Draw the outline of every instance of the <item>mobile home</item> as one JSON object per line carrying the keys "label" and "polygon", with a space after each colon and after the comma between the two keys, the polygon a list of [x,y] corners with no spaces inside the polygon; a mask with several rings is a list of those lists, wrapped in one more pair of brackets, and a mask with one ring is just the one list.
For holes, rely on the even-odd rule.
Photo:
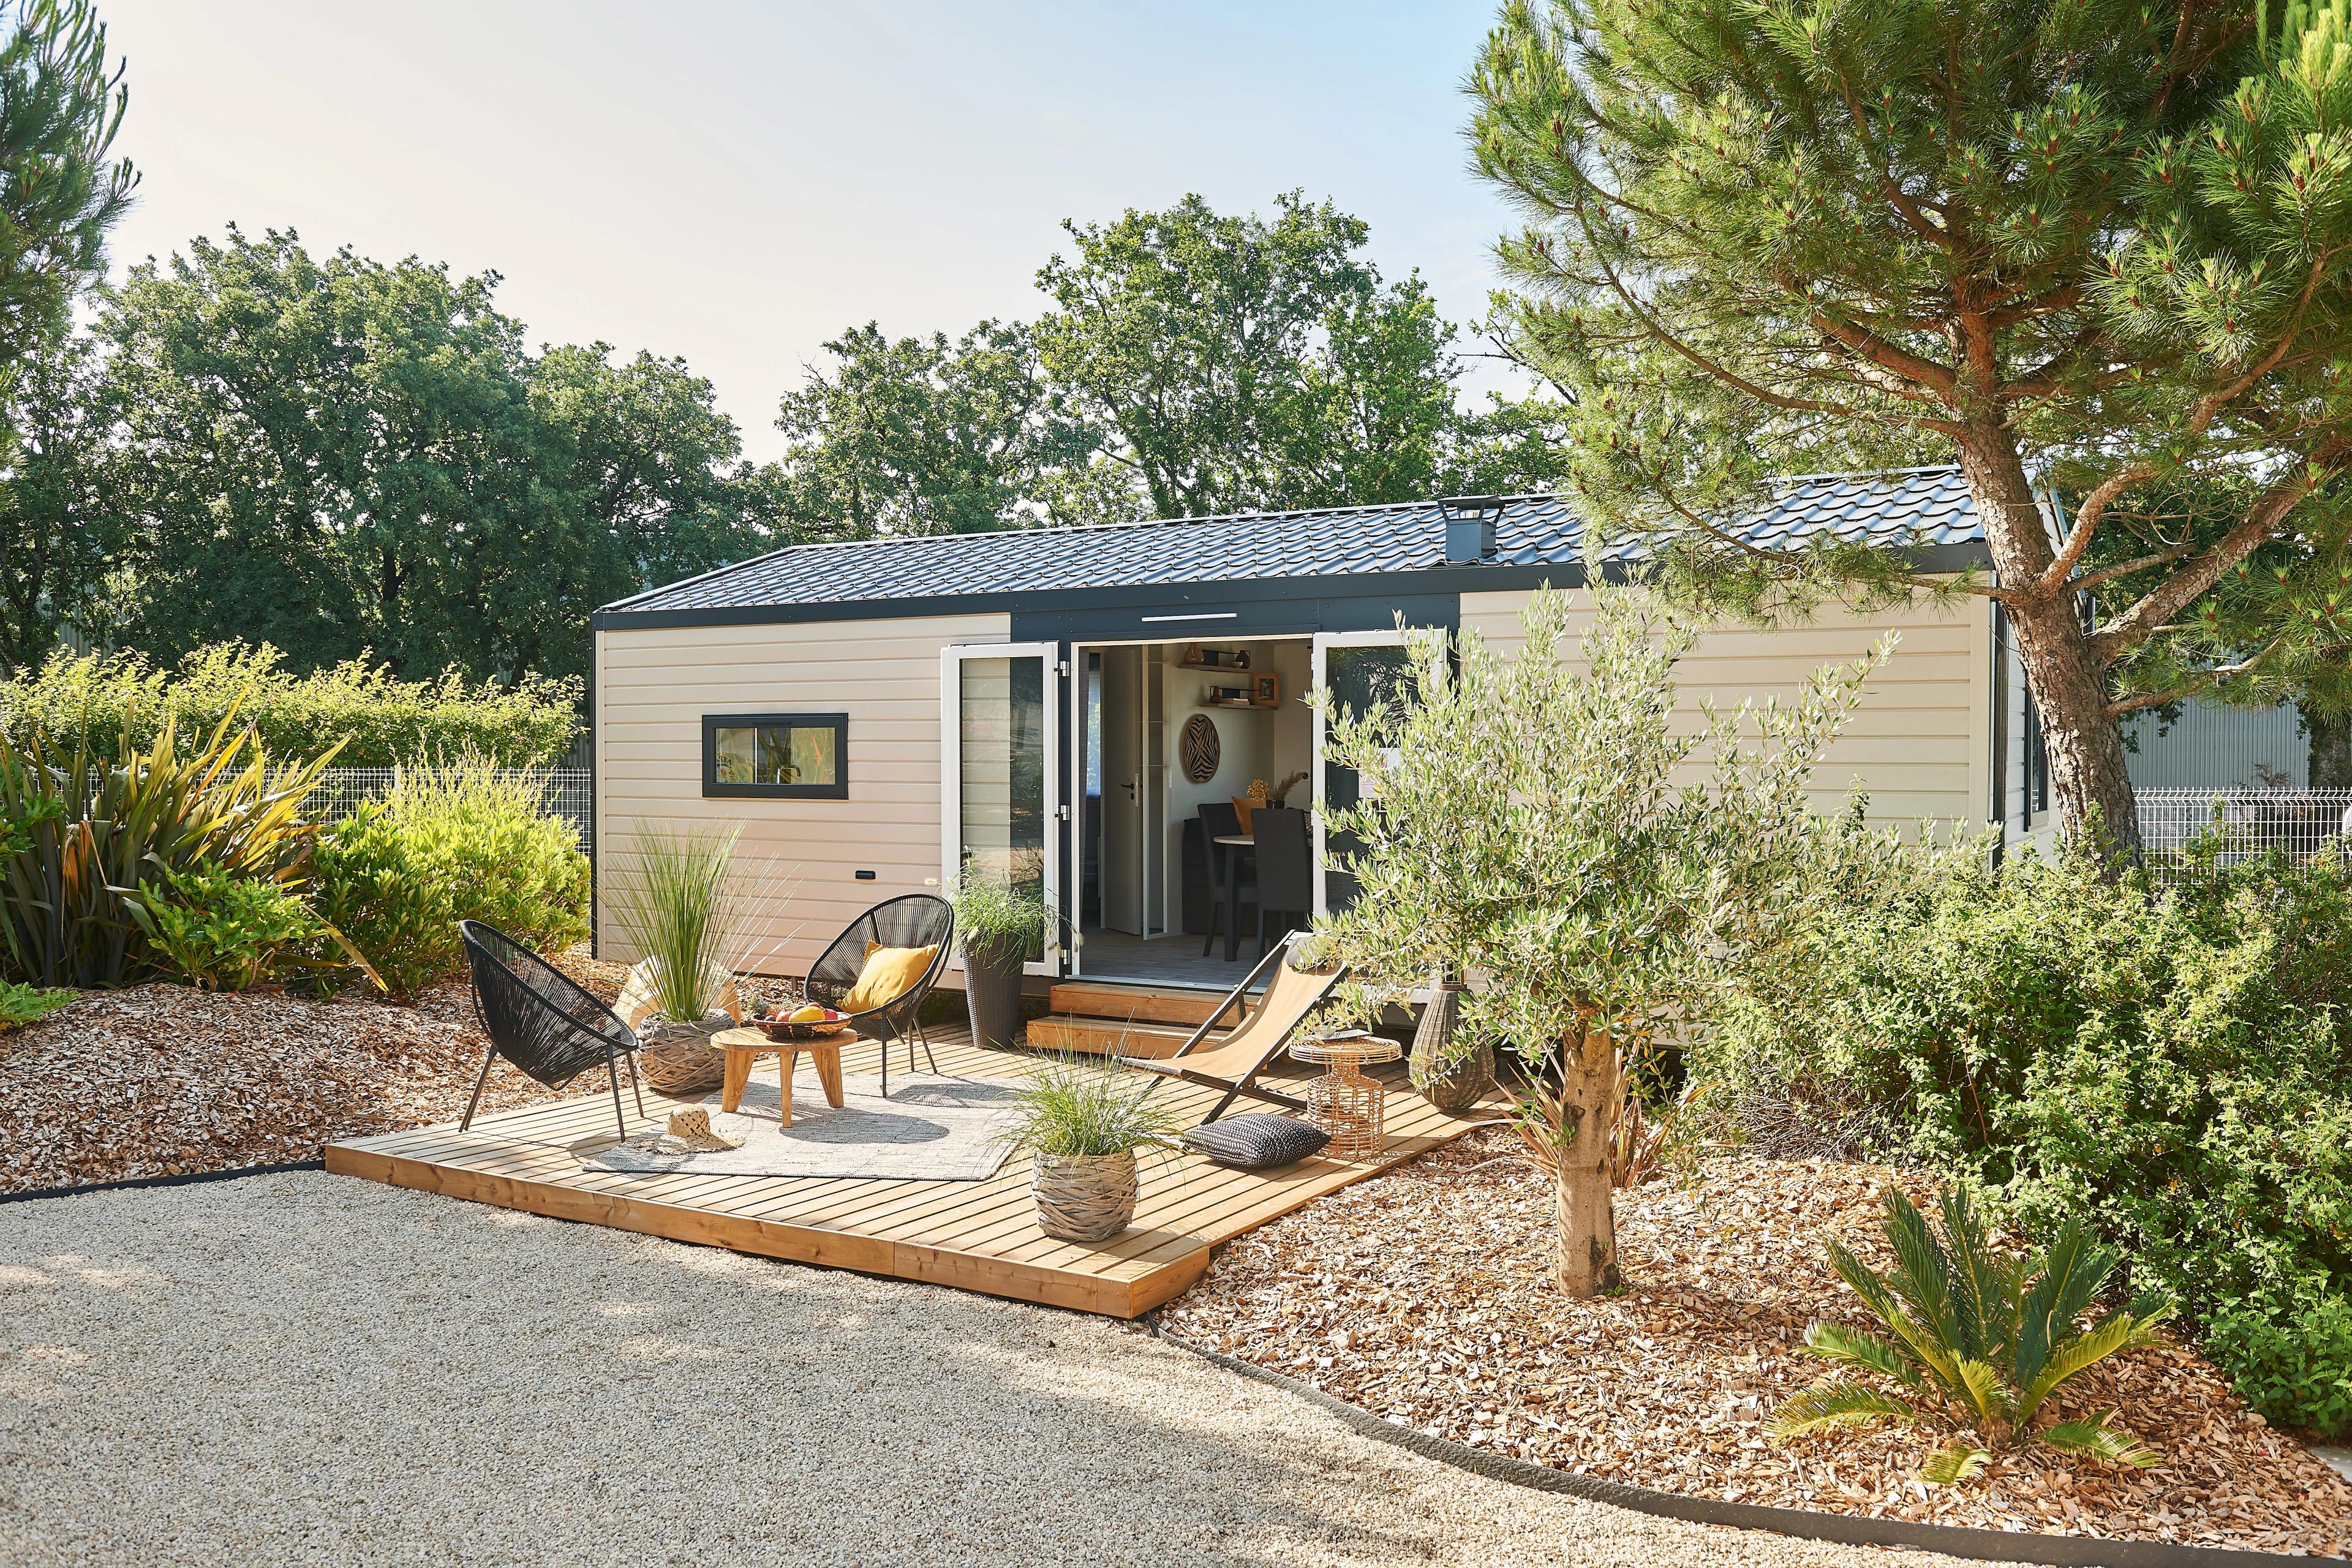
{"label": "mobile home", "polygon": [[[1033,881],[1086,940],[1036,972],[1209,986],[1235,975],[1216,924],[1220,812],[1260,780],[1304,806],[1353,783],[1326,763],[1308,692],[1327,684],[1342,700],[1365,692],[1402,658],[1398,626],[1474,629],[1507,644],[1531,592],[1585,581],[1578,518],[1560,497],[1532,495],[793,547],[613,604],[594,615],[593,758],[601,885],[623,875],[636,835],[695,823],[737,829],[740,864],[758,886],[760,968],[796,973],[861,910],[888,896],[936,889],[975,862]],[[1866,787],[1874,817],[2032,827],[2031,716],[1998,652],[1996,617],[1981,596],[1955,607],[1916,604],[1869,616],[1829,611],[1801,626],[1711,632],[1680,671],[1685,703],[1793,694],[1819,663],[1858,656],[1887,629],[1902,639],[1818,780],[1827,800]],[[1954,572],[1985,563],[1981,529],[1955,468],[1787,480],[1748,534],[1764,546],[1791,546],[1823,530],[1910,549],[1920,571]],[[632,955],[600,906],[599,945],[610,957]],[[1317,858],[1307,902],[1335,896]]]}

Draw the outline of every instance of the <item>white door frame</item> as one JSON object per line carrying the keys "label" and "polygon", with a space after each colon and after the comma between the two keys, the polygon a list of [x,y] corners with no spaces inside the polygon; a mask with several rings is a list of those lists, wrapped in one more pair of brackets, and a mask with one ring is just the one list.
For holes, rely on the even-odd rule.
{"label": "white door frame", "polygon": [[[1061,800],[1061,699],[1055,684],[1059,671],[1056,642],[1003,642],[949,646],[941,651],[940,703],[941,892],[951,892],[961,869],[962,843],[961,782],[961,666],[966,659],[1037,658],[1041,664],[1043,830],[1045,834],[1042,895],[1047,908],[1058,921],[1063,909],[1060,871],[1063,810]],[[1059,975],[1062,943],[1050,938],[1042,961],[1024,963],[1025,973]],[[961,968],[960,952],[950,963]]]}
{"label": "white door frame", "polygon": [[[1328,912],[1325,826],[1322,807],[1326,776],[1325,714],[1318,710],[1313,726],[1311,796],[1318,808],[1311,815],[1314,889],[1317,915]],[[1405,629],[1392,627],[1350,632],[1318,632],[1312,638],[1311,689],[1318,694],[1328,689],[1328,650],[1335,647],[1404,647]]]}

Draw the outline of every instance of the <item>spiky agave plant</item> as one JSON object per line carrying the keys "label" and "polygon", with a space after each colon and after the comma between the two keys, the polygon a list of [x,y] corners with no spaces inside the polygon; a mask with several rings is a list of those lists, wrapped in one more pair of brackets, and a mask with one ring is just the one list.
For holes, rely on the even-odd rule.
{"label": "spiky agave plant", "polygon": [[1883,1224],[1898,1262],[1883,1277],[1833,1242],[1828,1249],[1832,1265],[1890,1332],[1886,1335],[1821,1321],[1807,1330],[1805,1350],[1855,1372],[1874,1373],[1895,1386],[1892,1392],[1841,1372],[1785,1400],[1767,1426],[1774,1437],[1887,1419],[1908,1423],[1948,1418],[1974,1430],[1940,1449],[1920,1471],[1922,1480],[1949,1484],[1978,1474],[1997,1450],[2032,1437],[2062,1449],[2142,1468],[2158,1464],[2161,1456],[2113,1422],[2113,1409],[2034,1430],[2034,1416],[2063,1384],[2102,1360],[2152,1342],[2154,1326],[2172,1312],[2174,1302],[2151,1291],[2082,1330],[2076,1324],[2119,1262],[2119,1253],[2087,1237],[2078,1221],[2066,1223],[2044,1253],[2020,1259],[1997,1253],[1963,1189],[1942,1195],[1940,1233],[1899,1191],[1887,1194]]}

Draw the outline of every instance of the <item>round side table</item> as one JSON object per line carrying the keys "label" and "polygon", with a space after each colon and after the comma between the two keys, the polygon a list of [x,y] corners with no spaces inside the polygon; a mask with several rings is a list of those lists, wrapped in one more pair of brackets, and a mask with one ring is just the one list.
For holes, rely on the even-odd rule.
{"label": "round side table", "polygon": [[1382,1086],[1361,1071],[1364,1064],[1397,1060],[1403,1050],[1395,1041],[1363,1031],[1350,1031],[1296,1044],[1288,1051],[1295,1059],[1323,1065],[1328,1070],[1304,1086],[1311,1122],[1330,1136],[1325,1152],[1339,1159],[1360,1160],[1376,1156],[1382,1148],[1385,1096]]}

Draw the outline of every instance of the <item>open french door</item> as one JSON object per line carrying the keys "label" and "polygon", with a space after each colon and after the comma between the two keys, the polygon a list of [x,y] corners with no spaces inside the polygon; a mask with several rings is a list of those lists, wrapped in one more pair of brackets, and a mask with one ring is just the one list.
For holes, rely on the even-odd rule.
{"label": "open french door", "polygon": [[[1062,909],[1059,666],[1054,643],[1003,643],[948,647],[941,654],[942,887],[950,889],[964,872],[998,879],[1038,896],[1056,916]],[[1029,973],[1058,974],[1060,945],[1041,943],[1024,966]]]}
{"label": "open french door", "polygon": [[[1339,707],[1358,712],[1387,697],[1408,666],[1403,634],[1394,627],[1376,630],[1315,634],[1312,649],[1312,679],[1315,689],[1327,692]],[[1328,863],[1335,849],[1344,857],[1347,846],[1327,843],[1324,811],[1328,806],[1354,805],[1360,796],[1357,770],[1339,766],[1327,758],[1325,717],[1318,713],[1313,731],[1313,773],[1318,808],[1312,818],[1316,901],[1320,913],[1350,901],[1353,879],[1332,871]]]}

